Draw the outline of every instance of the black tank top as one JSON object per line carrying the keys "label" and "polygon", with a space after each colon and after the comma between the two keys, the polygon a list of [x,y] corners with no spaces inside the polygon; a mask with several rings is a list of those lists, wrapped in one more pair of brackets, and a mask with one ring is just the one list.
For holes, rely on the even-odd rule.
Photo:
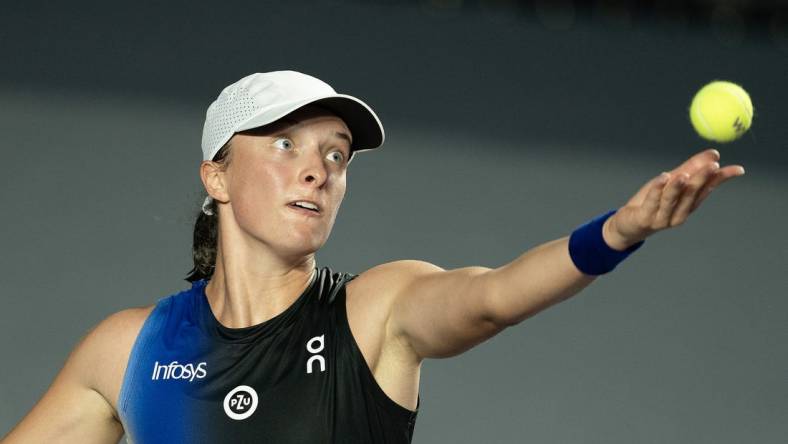
{"label": "black tank top", "polygon": [[410,443],[418,410],[412,411],[391,400],[377,384],[352,335],[347,322],[345,284],[357,276],[346,273],[332,273],[328,266],[315,271],[309,286],[290,307],[270,320],[247,328],[226,328],[215,319],[205,295],[206,280],[195,281],[191,289],[160,299],[146,320],[133,346],[119,396],[118,411],[129,443],[310,443]]}

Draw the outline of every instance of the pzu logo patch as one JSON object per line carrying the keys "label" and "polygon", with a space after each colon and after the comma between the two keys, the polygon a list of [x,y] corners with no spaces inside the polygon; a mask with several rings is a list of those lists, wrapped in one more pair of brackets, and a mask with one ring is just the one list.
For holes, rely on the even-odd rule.
{"label": "pzu logo patch", "polygon": [[225,413],[232,419],[237,420],[242,420],[251,416],[257,408],[258,402],[258,397],[256,391],[251,387],[244,385],[240,385],[232,390],[225,396],[223,405]]}

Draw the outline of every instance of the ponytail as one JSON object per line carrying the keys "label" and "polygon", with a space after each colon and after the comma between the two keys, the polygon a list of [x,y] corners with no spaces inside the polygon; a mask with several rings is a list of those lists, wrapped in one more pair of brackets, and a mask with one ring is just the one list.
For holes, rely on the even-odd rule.
{"label": "ponytail", "polygon": [[[194,265],[185,279],[189,282],[194,282],[203,279],[211,279],[216,265],[219,218],[217,202],[211,198],[209,203],[205,208],[211,215],[205,213],[202,208],[198,209],[196,221],[194,227],[192,252]],[[223,171],[230,165],[230,142],[228,141],[214,156],[213,161],[221,165]]]}

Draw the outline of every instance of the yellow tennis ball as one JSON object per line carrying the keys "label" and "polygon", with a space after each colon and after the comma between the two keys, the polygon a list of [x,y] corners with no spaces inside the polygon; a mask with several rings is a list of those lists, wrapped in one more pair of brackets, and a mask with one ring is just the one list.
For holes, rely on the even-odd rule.
{"label": "yellow tennis ball", "polygon": [[747,92],[740,86],[732,82],[717,80],[707,84],[696,93],[691,103],[689,113],[692,124],[699,135],[706,139],[718,142],[729,142],[738,138],[750,128],[753,117],[753,108],[751,100]]}

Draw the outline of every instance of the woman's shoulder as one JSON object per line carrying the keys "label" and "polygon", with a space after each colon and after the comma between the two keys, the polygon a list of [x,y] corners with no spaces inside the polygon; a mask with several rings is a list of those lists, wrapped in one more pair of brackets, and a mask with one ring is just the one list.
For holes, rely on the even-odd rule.
{"label": "woman's shoulder", "polygon": [[122,309],[107,316],[94,327],[88,334],[87,338],[91,338],[95,347],[102,349],[110,349],[117,350],[126,344],[130,348],[147,318],[156,306],[155,303],[149,305]]}
{"label": "woman's shoulder", "polygon": [[360,344],[363,351],[369,351],[374,356],[386,340],[393,339],[390,331],[386,331],[389,326],[388,320],[398,295],[402,293],[413,279],[427,270],[438,269],[435,265],[419,260],[398,260],[377,265],[359,274],[346,285],[346,306],[348,321],[356,339]]}
{"label": "woman's shoulder", "polygon": [[82,342],[99,356],[107,356],[106,352],[110,352],[125,348],[124,345],[128,345],[129,350],[145,321],[157,304],[151,304],[146,306],[133,307],[120,310],[107,316],[94,326],[85,336]]}
{"label": "woman's shoulder", "polygon": [[154,303],[149,305],[143,306],[126,308],[113,313],[104,318],[94,329],[97,341],[102,345],[118,348],[119,345],[127,345],[129,349],[133,343],[142,327],[145,321],[156,306]]}
{"label": "woman's shoulder", "polygon": [[111,314],[104,319],[100,325],[104,328],[105,339],[110,340],[122,337],[126,339],[135,339],[142,327],[145,321],[156,306],[154,303],[149,305],[143,306],[126,308]]}
{"label": "woman's shoulder", "polygon": [[155,307],[156,303],[144,306],[122,309],[107,316],[92,329],[84,339],[85,344],[90,350],[89,354],[95,370],[91,376],[92,385],[95,390],[103,396],[116,412],[117,402],[120,389],[128,360],[135,341],[146,320]]}
{"label": "woman's shoulder", "polygon": [[397,260],[377,265],[357,275],[352,281],[347,284],[348,294],[354,293],[355,299],[359,299],[364,303],[373,304],[387,310],[395,297],[405,289],[416,278],[430,272],[443,269],[426,261],[410,259],[405,260]]}

